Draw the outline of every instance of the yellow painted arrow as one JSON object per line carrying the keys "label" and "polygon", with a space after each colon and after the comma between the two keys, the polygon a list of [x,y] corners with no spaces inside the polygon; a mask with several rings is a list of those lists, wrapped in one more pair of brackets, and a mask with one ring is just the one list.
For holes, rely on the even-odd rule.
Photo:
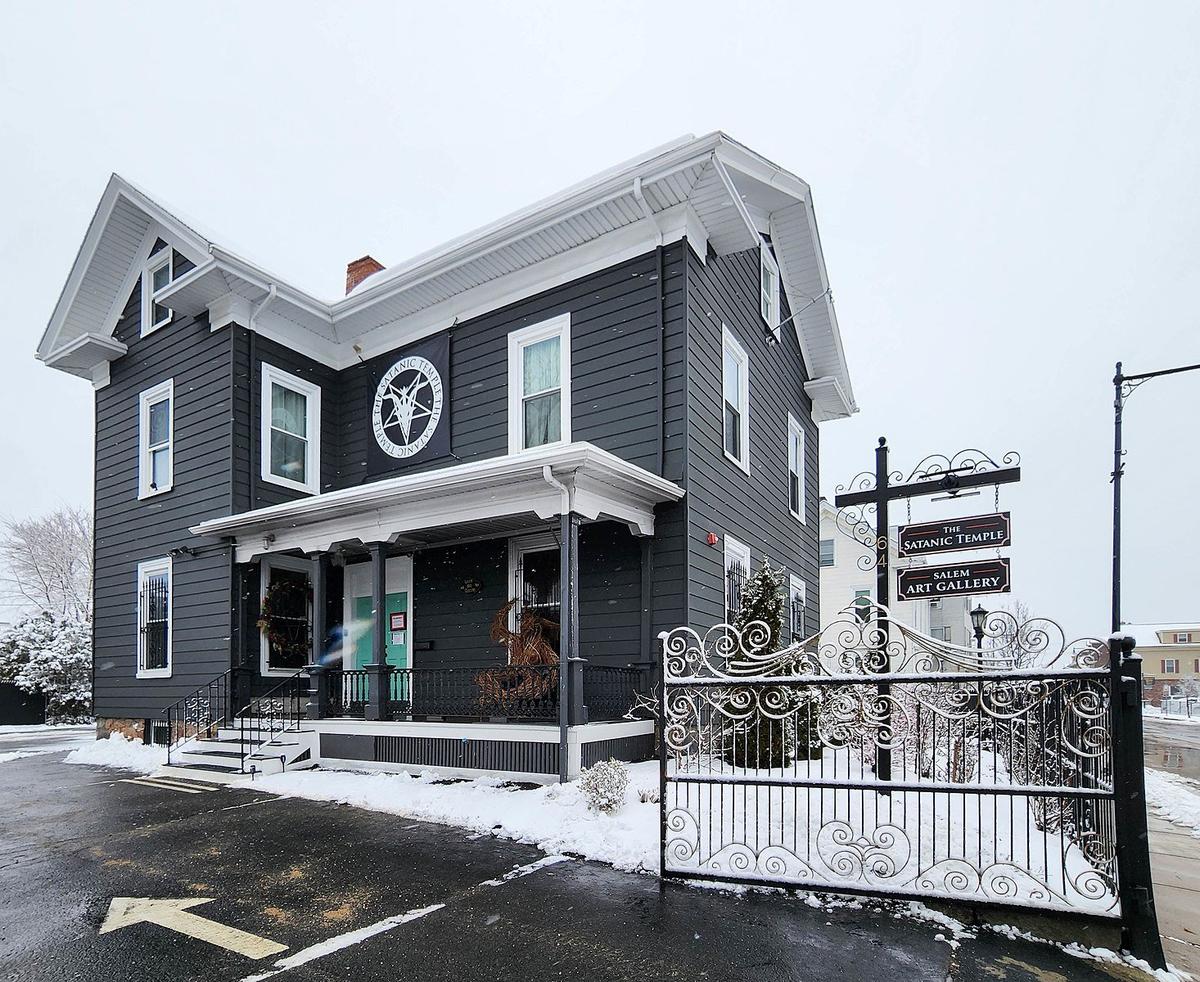
{"label": "yellow painted arrow", "polygon": [[102,934],[140,923],[152,923],[177,932],[238,953],[253,959],[260,959],[287,950],[287,946],[253,934],[213,921],[191,912],[188,908],[211,902],[213,898],[191,898],[169,899],[116,897],[112,900],[105,920],[98,933]]}

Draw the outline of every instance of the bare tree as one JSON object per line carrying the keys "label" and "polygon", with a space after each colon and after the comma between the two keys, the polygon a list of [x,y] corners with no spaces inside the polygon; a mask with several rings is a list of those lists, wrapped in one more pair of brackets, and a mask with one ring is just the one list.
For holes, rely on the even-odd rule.
{"label": "bare tree", "polygon": [[91,619],[93,572],[93,524],[91,514],[84,508],[64,506],[44,516],[19,520],[7,519],[0,522],[0,561],[4,566],[4,579],[10,589],[32,607],[64,617]]}

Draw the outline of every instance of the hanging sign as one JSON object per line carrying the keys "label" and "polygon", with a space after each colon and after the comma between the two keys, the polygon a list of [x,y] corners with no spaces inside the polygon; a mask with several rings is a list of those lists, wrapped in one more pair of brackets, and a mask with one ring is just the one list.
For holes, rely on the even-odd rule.
{"label": "hanging sign", "polygon": [[1008,546],[1011,542],[1011,525],[1009,511],[949,520],[934,521],[900,526],[898,532],[898,556],[907,557],[937,553]]}
{"label": "hanging sign", "polygon": [[444,333],[413,345],[385,358],[375,360],[368,397],[367,410],[371,436],[368,440],[368,476],[373,477],[450,454],[449,395],[449,333]]}
{"label": "hanging sign", "polygon": [[1010,592],[1010,560],[1006,558],[982,560],[971,560],[949,565],[914,567],[899,570],[897,576],[898,600],[916,600],[940,597]]}

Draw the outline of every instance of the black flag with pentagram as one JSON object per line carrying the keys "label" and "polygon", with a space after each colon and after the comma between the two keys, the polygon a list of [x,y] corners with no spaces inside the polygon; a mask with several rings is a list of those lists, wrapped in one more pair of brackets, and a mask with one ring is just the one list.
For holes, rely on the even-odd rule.
{"label": "black flag with pentagram", "polygon": [[450,451],[449,393],[449,332],[444,333],[375,360],[376,367],[368,393],[368,423],[372,431],[368,443],[368,465],[369,477],[400,471],[413,465],[449,455]]}

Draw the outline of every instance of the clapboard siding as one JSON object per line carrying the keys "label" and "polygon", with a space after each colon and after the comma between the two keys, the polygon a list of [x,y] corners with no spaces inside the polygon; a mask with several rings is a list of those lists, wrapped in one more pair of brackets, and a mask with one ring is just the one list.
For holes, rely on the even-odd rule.
{"label": "clapboard siding", "polygon": [[[807,585],[806,630],[816,631],[819,606],[819,582],[817,562],[818,514],[818,433],[811,417],[811,401],[802,389],[807,377],[795,331],[785,324],[778,345],[768,345],[758,300],[759,260],[757,248],[728,256],[709,255],[705,264],[689,253],[688,284],[688,409],[689,431],[688,474],[690,622],[699,629],[724,620],[724,538],[730,535],[749,546],[755,567],[765,558],[804,579]],[[749,475],[723,454],[722,324],[733,333],[749,357]],[[787,489],[787,416],[790,411],[806,430],[806,525],[789,513]],[[706,545],[709,531],[722,537],[717,546]],[[784,300],[783,318],[790,316]]]}
{"label": "clapboard siding", "polygon": [[483,666],[505,662],[503,649],[489,639],[489,629],[496,612],[508,599],[507,541],[501,539],[420,551],[413,557],[413,665],[420,667]]}
{"label": "clapboard siding", "polygon": [[[371,480],[508,453],[507,338],[510,332],[569,312],[571,319],[572,439],[593,443],[657,474],[662,376],[659,369],[659,288],[656,252],[652,252],[451,327],[450,334],[449,418],[452,456],[370,476]],[[343,371],[340,378],[337,477],[339,488],[367,482],[367,448],[371,435],[370,408],[373,397],[372,379],[396,359],[399,349]],[[668,302],[682,311],[682,246],[677,244],[665,250]],[[678,387],[678,375],[670,381]]]}
{"label": "clapboard siding", "polygon": [[[229,332],[210,332],[207,317],[178,317],[146,338],[140,338],[140,281],[133,289],[117,327],[116,336],[129,347],[128,353],[111,364],[110,383],[96,392],[95,523],[95,708],[101,717],[149,718],[229,667],[230,557],[228,548],[218,546],[173,558],[173,611],[172,676],[168,679],[136,679],[137,609],[137,566],[140,561],[166,556],[171,550],[198,544],[187,529],[198,522],[228,513],[230,501],[231,350]],[[172,491],[138,501],[139,393],[169,378],[174,380],[174,470]],[[191,267],[184,258],[176,254],[177,276]]]}

